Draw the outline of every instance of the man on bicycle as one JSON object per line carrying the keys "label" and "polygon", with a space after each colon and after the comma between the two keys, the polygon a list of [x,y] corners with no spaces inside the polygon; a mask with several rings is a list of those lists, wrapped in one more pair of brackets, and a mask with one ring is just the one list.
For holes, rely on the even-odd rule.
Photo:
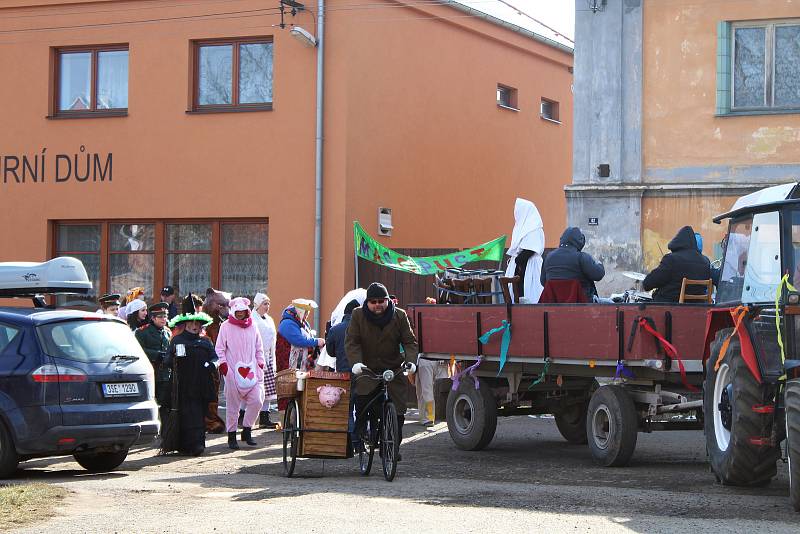
{"label": "man on bicycle", "polygon": [[[398,370],[406,361],[415,362],[418,354],[417,340],[410,326],[406,312],[394,305],[385,286],[379,283],[372,283],[368,288],[364,306],[354,309],[346,335],[345,348],[354,375],[359,376],[365,367],[380,375],[385,370]],[[406,396],[408,384],[404,375],[399,372],[396,377],[388,386],[389,395],[397,410],[401,441],[406,408]],[[354,388],[356,413],[360,413],[362,409],[368,402],[379,384],[365,378],[360,380],[356,378]],[[357,427],[356,436],[360,433]]]}

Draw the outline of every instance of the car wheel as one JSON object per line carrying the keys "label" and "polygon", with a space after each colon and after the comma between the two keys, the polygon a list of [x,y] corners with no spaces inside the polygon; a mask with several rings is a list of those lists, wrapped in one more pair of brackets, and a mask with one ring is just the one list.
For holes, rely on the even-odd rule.
{"label": "car wheel", "polygon": [[77,463],[81,465],[85,470],[95,473],[109,472],[115,469],[124,462],[129,451],[127,449],[117,452],[96,452],[76,453],[73,455]]}
{"label": "car wheel", "polygon": [[6,428],[2,421],[0,421],[0,479],[6,478],[10,476],[16,471],[18,464],[18,458],[10,432]]}

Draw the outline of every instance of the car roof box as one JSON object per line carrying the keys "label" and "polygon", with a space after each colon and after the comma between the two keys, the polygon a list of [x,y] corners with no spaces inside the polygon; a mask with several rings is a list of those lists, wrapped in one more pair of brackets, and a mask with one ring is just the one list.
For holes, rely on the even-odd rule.
{"label": "car roof box", "polygon": [[24,262],[14,262],[0,263],[0,297],[28,297],[40,294],[86,294],[92,289],[92,284],[89,280],[84,266],[78,259],[70,257],[59,257],[42,263]]}

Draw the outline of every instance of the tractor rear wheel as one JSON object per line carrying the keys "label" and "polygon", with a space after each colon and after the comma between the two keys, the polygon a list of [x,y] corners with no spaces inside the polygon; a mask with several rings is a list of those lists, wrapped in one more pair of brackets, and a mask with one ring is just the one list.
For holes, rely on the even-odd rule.
{"label": "tractor rear wheel", "polygon": [[704,415],[704,430],[708,454],[712,470],[719,482],[725,485],[746,486],[759,486],[767,484],[775,476],[777,469],[776,465],[780,451],[776,445],[763,442],[772,435],[773,413],[759,413],[754,408],[765,404],[762,386],[751,373],[742,357],[739,335],[733,337],[723,358],[715,369],[724,340],[729,337],[733,329],[725,329],[718,332],[711,346],[704,383],[703,409]]}
{"label": "tractor rear wheel", "polygon": [[785,403],[785,410],[787,443],[786,447],[789,467],[790,499],[795,511],[800,512],[800,378],[787,381],[784,395]]}

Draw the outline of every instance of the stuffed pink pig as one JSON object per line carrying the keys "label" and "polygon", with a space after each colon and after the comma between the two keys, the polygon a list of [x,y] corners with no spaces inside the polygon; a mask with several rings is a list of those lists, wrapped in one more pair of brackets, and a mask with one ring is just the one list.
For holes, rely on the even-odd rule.
{"label": "stuffed pink pig", "polygon": [[325,407],[331,409],[339,403],[341,396],[346,390],[344,388],[328,385],[317,387],[317,391],[320,403]]}

